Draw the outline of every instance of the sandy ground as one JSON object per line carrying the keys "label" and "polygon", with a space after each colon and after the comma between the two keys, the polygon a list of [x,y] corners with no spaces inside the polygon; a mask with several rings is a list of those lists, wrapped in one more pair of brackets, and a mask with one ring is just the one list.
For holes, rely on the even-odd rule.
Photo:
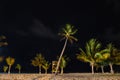
{"label": "sandy ground", "polygon": [[120,74],[101,74],[97,73],[93,75],[90,73],[68,73],[66,74],[54,76],[54,74],[0,74],[0,80],[120,80]]}

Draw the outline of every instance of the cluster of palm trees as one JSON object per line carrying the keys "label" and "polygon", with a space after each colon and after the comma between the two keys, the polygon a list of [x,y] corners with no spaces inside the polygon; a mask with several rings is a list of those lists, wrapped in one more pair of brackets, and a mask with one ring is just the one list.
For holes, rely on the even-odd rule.
{"label": "cluster of palm trees", "polygon": [[[81,47],[80,49],[80,53],[78,54],[77,55],[77,59],[82,61],[90,63],[91,68],[92,70],[92,74],[94,74],[94,67],[98,67],[97,68],[101,67],[102,71],[103,74],[104,72],[104,66],[105,66],[109,65],[110,67],[110,72],[113,73],[114,73],[113,67],[114,63],[116,65],[120,65],[120,50],[117,49],[117,47],[116,49],[112,43],[110,43],[104,48],[102,48],[102,44],[97,40],[93,38],[94,39],[90,39],[86,44],[85,49],[84,51]],[[69,24],[66,24],[65,28],[63,28],[61,33],[60,34],[63,38],[61,39],[65,39],[65,42],[61,53],[59,58],[56,70],[56,74],[59,67],[64,51],[66,47],[67,41],[69,40],[72,44],[74,40],[77,41],[77,40],[78,39],[73,36],[77,31],[78,30],[73,28],[75,27]]]}
{"label": "cluster of palm trees", "polygon": [[[8,71],[9,74],[11,72],[11,68],[12,66],[15,62],[15,58],[11,57],[10,56],[5,58],[2,56],[0,56],[0,61],[1,63],[4,59],[6,62],[8,64],[3,66],[3,71],[6,72]],[[0,47],[5,46],[9,45],[8,44],[7,42],[1,41],[7,38],[6,37],[2,35],[0,37]],[[21,65],[19,64],[17,64],[15,68],[16,70],[17,68],[20,74],[21,69]]]}
{"label": "cluster of palm trees", "polygon": [[[11,68],[14,64],[15,62],[15,58],[8,56],[10,57],[6,57],[5,60],[7,65],[4,65],[3,67],[3,71],[6,72],[8,71],[8,74],[12,73],[11,72]],[[15,69],[17,69],[20,74],[21,71],[21,65],[19,64],[18,63],[15,67]]]}
{"label": "cluster of palm trees", "polygon": [[46,74],[47,72],[47,71],[49,68],[51,64],[50,62],[49,64],[49,62],[45,60],[44,56],[41,54],[36,54],[36,57],[35,55],[34,59],[31,60],[31,64],[34,66],[39,68],[39,72],[41,75],[41,69],[42,67],[45,71]]}
{"label": "cluster of palm trees", "polygon": [[[78,60],[85,62],[88,62],[90,64],[92,72],[93,75],[94,73],[94,67],[99,68],[100,66],[102,71],[104,74],[104,66],[110,66],[110,72],[113,73],[114,73],[113,67],[111,67],[115,64],[116,65],[120,65],[120,50],[119,50],[115,47],[114,46],[112,43],[107,44],[105,48],[102,47],[102,43],[100,42],[96,39],[93,38],[91,39],[86,43],[85,50],[81,48],[80,49],[80,53],[76,55]],[[55,75],[57,75],[59,67],[60,69],[61,67],[61,74],[62,74],[64,70],[62,70],[66,67],[67,61],[67,57],[65,56],[63,56],[65,49],[69,40],[70,43],[73,43],[73,41],[77,41],[78,40],[75,36],[74,38],[75,33],[76,35],[77,29],[73,28],[75,27],[69,24],[66,24],[64,28],[62,28],[62,30],[58,35],[62,36],[62,39],[60,40],[65,40],[64,44],[59,57],[57,62],[57,66],[55,71]],[[41,54],[36,54],[36,56],[31,60],[31,64],[34,66],[37,66],[39,69],[39,73],[41,73],[41,69],[42,67],[45,71],[46,74],[51,64],[50,62],[49,64],[49,62],[45,60],[44,56]],[[8,72],[10,72],[11,65],[13,65],[15,60],[10,61],[12,60],[11,59],[9,56],[7,60],[6,58],[6,62],[7,62],[9,66],[8,68]],[[5,42],[0,42],[0,47],[1,46],[6,45],[8,44]],[[5,36],[1,36],[0,39],[0,41],[3,39],[7,39],[6,38]],[[18,64],[16,68],[17,68],[21,69],[20,65]],[[5,72],[7,69],[7,68],[5,65],[4,68]],[[0,58],[0,62],[2,59],[3,58]],[[8,62],[11,61],[12,63]]]}
{"label": "cluster of palm trees", "polygon": [[103,74],[104,72],[104,66],[108,66],[109,64],[110,68],[110,72],[113,73],[114,73],[113,66],[112,68],[113,64],[118,65],[120,65],[120,52],[117,48],[116,49],[112,43],[106,44],[108,45],[104,48],[102,48],[102,44],[100,42],[93,38],[94,39],[90,39],[86,44],[85,49],[84,51],[81,47],[80,49],[80,53],[78,54],[77,55],[77,59],[84,62],[88,62],[90,65],[92,70],[92,74],[94,74],[94,67],[99,68],[100,66]]}
{"label": "cluster of palm trees", "polygon": [[[51,65],[51,63],[46,60],[44,56],[40,53],[38,54],[35,55],[37,56],[33,57],[35,58],[31,60],[31,64],[36,67],[38,67],[39,74],[41,74],[41,70],[44,69],[46,75],[47,73],[47,72]],[[62,75],[64,71],[65,66],[66,68],[67,62],[69,59],[67,56],[62,56],[61,63],[60,62],[60,67],[61,71],[60,69],[61,73]]]}

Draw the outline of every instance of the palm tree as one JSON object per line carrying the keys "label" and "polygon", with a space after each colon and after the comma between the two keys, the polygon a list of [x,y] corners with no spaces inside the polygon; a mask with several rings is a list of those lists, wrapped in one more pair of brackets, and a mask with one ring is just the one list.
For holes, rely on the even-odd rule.
{"label": "palm tree", "polygon": [[104,66],[107,66],[108,64],[108,58],[110,57],[109,50],[105,48],[106,49],[101,50],[95,54],[95,57],[96,61],[95,59],[96,63],[95,65],[98,69],[98,67],[101,67],[102,73],[104,73]]}
{"label": "palm tree", "polygon": [[3,66],[3,70],[5,73],[8,69],[8,66]]}
{"label": "palm tree", "polygon": [[17,64],[15,68],[18,69],[19,73],[21,72],[21,65],[19,64]]}
{"label": "palm tree", "polygon": [[99,67],[100,68],[101,68],[102,73],[104,73],[104,66],[106,65],[99,63],[96,63],[95,65],[97,71]]}
{"label": "palm tree", "polygon": [[94,73],[94,68],[96,61],[96,57],[94,56],[96,56],[99,51],[100,53],[101,43],[99,42],[95,39],[91,39],[86,43],[85,52],[84,50],[80,48],[80,52],[81,50],[80,54],[77,54],[77,59],[83,61],[83,62],[87,62],[90,63],[91,68],[92,72],[93,75]]}
{"label": "palm tree", "polygon": [[9,67],[8,68],[8,73],[10,73],[11,67],[14,63],[15,62],[15,58],[13,58],[9,56],[9,57],[6,58],[6,61]]}
{"label": "palm tree", "polygon": [[113,64],[119,65],[120,59],[120,52],[117,48],[116,49],[112,43],[109,43],[107,46],[108,51],[109,49],[110,58],[109,56],[108,62],[110,67],[110,71],[113,75],[114,71],[113,68]]}
{"label": "palm tree", "polygon": [[75,27],[70,25],[71,24],[66,24],[65,28],[62,28],[62,32],[58,34],[61,35],[63,38],[61,40],[65,39],[65,42],[62,50],[58,61],[55,73],[55,76],[57,74],[60,63],[62,57],[66,47],[68,41],[70,41],[72,44],[74,39],[76,42],[77,40],[78,39],[73,36],[77,31],[78,30],[73,28]]}
{"label": "palm tree", "polygon": [[96,69],[101,68],[102,73],[104,73],[104,66],[107,66],[108,64],[108,62],[104,60],[102,60],[98,62],[97,61],[95,65]]}
{"label": "palm tree", "polygon": [[47,70],[48,70],[51,64],[50,62],[49,64],[49,62],[45,60],[42,66],[42,67],[45,71],[45,74],[47,74]]}
{"label": "palm tree", "polygon": [[35,56],[34,59],[31,60],[31,63],[32,65],[37,67],[38,65],[39,69],[39,73],[41,74],[41,68],[45,60],[42,54],[36,54],[36,58]]}
{"label": "palm tree", "polygon": [[110,57],[108,61],[109,61],[110,71],[112,73],[114,73],[113,66],[113,62],[114,64],[113,59],[113,51],[114,47],[112,43],[110,43],[107,45],[107,49],[109,49]]}
{"label": "palm tree", "polygon": [[120,50],[115,49],[117,50],[113,51],[117,54],[116,55],[114,58],[114,64],[116,65],[120,65]]}
{"label": "palm tree", "polygon": [[67,62],[69,59],[67,56],[63,56],[61,60],[60,66],[61,70],[61,74],[63,74],[64,70],[65,66],[66,68]]}

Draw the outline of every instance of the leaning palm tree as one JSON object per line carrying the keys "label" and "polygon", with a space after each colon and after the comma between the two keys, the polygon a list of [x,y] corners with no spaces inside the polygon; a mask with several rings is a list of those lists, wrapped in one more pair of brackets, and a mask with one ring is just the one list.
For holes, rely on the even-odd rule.
{"label": "leaning palm tree", "polygon": [[65,42],[63,48],[59,57],[59,58],[56,69],[55,74],[56,75],[57,74],[60,63],[62,57],[66,47],[68,41],[70,41],[72,44],[74,39],[76,42],[77,40],[78,39],[73,36],[77,31],[78,30],[73,28],[75,27],[69,24],[66,24],[65,28],[62,28],[62,32],[58,34],[61,35],[63,38],[61,40],[65,39]]}
{"label": "leaning palm tree", "polygon": [[15,61],[15,58],[9,57],[6,58],[6,63],[7,63],[9,67],[8,68],[8,73],[10,73],[11,68]]}
{"label": "leaning palm tree", "polygon": [[61,70],[61,74],[63,74],[64,70],[65,66],[66,68],[67,62],[69,59],[67,56],[63,56],[61,60],[60,66]]}
{"label": "leaning palm tree", "polygon": [[42,67],[45,71],[45,74],[47,74],[47,70],[50,68],[51,63],[49,63],[49,62],[45,60],[43,63]]}
{"label": "leaning palm tree", "polygon": [[19,64],[17,64],[15,68],[18,69],[19,73],[21,73],[21,65]]}
{"label": "leaning palm tree", "polygon": [[101,47],[101,43],[99,42],[95,39],[91,39],[86,43],[85,52],[84,50],[80,48],[80,52],[81,50],[80,54],[77,54],[77,59],[83,61],[83,62],[87,62],[90,63],[91,68],[92,72],[93,75],[94,73],[94,68],[96,61],[96,57],[94,56],[96,56],[98,52],[100,52]]}
{"label": "leaning palm tree", "polygon": [[39,72],[41,75],[41,68],[45,60],[42,54],[36,54],[36,58],[35,56],[34,59],[31,60],[31,64],[36,67],[39,67]]}

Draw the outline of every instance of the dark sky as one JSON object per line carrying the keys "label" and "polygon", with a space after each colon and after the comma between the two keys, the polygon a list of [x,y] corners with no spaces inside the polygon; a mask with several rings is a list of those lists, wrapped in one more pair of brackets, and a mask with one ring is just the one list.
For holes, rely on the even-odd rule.
{"label": "dark sky", "polygon": [[[113,42],[118,46],[120,45],[119,40],[120,42],[120,34],[119,30],[120,24],[120,1],[118,0],[102,0],[98,1],[94,0],[87,0],[67,1],[63,1],[59,0],[55,1],[48,0],[40,1],[26,1],[22,0],[18,1],[4,0],[4,1],[0,3],[0,34],[2,34],[6,36],[7,37],[7,41],[9,45],[6,47],[1,48],[1,51],[0,55],[8,56],[12,56],[16,58],[16,62],[15,64],[19,63],[24,66],[23,67],[23,72],[34,72],[29,70],[30,69],[36,69],[30,65],[30,60],[34,57],[36,53],[41,53],[50,61],[55,60],[57,55],[59,55],[62,48],[64,41],[60,42],[60,38],[57,34],[62,27],[67,23],[71,23],[72,24],[78,29],[78,33],[75,36],[80,40],[71,45],[69,43],[65,52],[71,59],[69,63],[68,69],[65,70],[68,72],[70,68],[71,72],[82,72],[90,70],[90,68],[88,64],[81,63],[81,62],[75,59],[75,54],[79,52],[78,49],[80,47],[84,48],[85,42],[89,40],[91,38],[96,38],[104,43]],[[73,68],[77,68],[78,69],[73,69]]]}

